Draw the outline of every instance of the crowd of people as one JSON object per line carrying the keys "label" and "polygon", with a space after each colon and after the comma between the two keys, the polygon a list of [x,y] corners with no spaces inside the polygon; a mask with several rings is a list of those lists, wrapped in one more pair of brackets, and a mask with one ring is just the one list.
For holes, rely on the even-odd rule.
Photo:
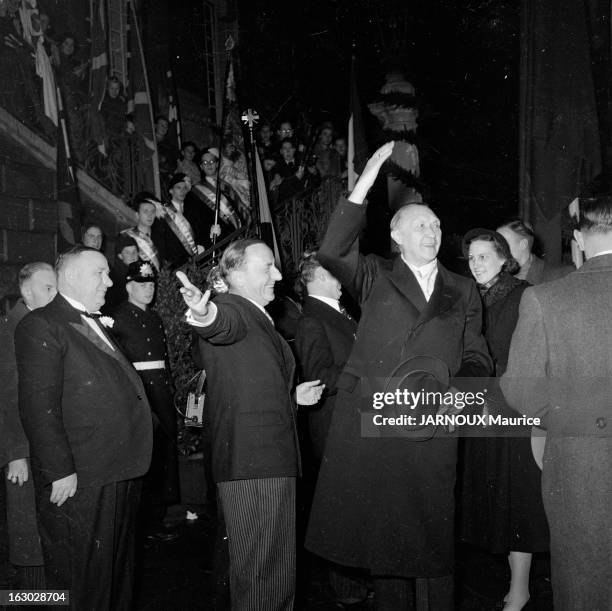
{"label": "crowd of people", "polygon": [[[263,168],[269,197],[273,207],[278,207],[281,203],[305,190],[319,185],[323,177],[330,176],[346,181],[347,175],[347,140],[336,133],[332,124],[327,122],[320,125],[308,142],[297,135],[290,121],[282,120],[275,132],[269,123],[265,122],[258,127],[256,140],[258,152]],[[175,172],[181,172],[187,175],[194,186],[203,184],[204,188],[218,175],[223,182],[224,188],[234,191],[233,199],[244,200],[240,196],[240,185],[236,183],[236,178],[248,176],[245,157],[231,144],[225,146],[220,155],[218,147],[205,147],[201,149],[192,141],[183,142],[179,151],[174,139],[168,136],[169,123],[166,116],[157,116],[155,129],[162,181],[167,183]]]}
{"label": "crowd of people", "polygon": [[[228,548],[231,609],[293,610],[296,592],[296,555],[302,546],[326,561],[330,583],[340,604],[352,604],[373,593],[376,610],[455,609],[454,552],[458,539],[508,558],[511,580],[499,608],[516,611],[532,606],[529,579],[532,554],[550,551],[555,610],[608,610],[612,604],[609,579],[612,535],[607,515],[612,451],[608,429],[612,338],[605,319],[612,288],[612,196],[582,199],[575,237],[588,259],[578,271],[552,266],[533,254],[534,233],[528,224],[516,218],[495,229],[474,227],[462,240],[472,279],[448,271],[437,259],[442,237],[441,221],[426,203],[408,203],[396,211],[389,232],[399,254],[391,260],[360,253],[359,236],[366,214],[365,198],[394,145],[388,142],[372,155],[350,196],[339,201],[318,251],[304,253],[298,272],[303,298],[283,320],[272,307],[281,275],[268,244],[256,239],[233,240],[203,288],[177,270],[198,366],[208,374],[205,425],[211,448],[206,456],[219,500],[219,522]],[[5,350],[1,371],[3,432],[0,456],[6,473],[11,560],[20,569],[21,587],[69,590],[73,609],[129,609],[132,599],[136,521],[144,513],[147,533],[169,542],[175,535],[164,527],[165,508],[179,500],[173,392],[162,320],[151,308],[160,264],[176,251],[182,257],[203,247],[198,238],[174,233],[186,217],[190,162],[169,183],[172,209],[141,193],[137,204],[138,224],[116,237],[117,262],[112,269],[100,251],[102,236],[98,227],[84,227],[83,243],[60,256],[55,268],[43,263],[27,264],[20,273],[21,300],[2,326]],[[548,431],[542,464],[533,452],[532,423]],[[309,479],[313,490],[304,513],[296,510],[296,491]],[[403,403],[399,397],[430,392],[436,401]],[[461,427],[456,415],[473,416],[476,425]],[[303,541],[295,522],[306,516],[308,524]],[[167,236],[156,243],[155,222]],[[219,163],[210,148],[201,159]],[[480,395],[487,398],[471,405],[466,398]]]}

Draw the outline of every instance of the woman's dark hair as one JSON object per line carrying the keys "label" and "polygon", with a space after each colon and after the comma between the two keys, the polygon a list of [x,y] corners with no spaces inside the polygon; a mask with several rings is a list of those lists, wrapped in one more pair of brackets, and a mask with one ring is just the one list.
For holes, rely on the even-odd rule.
{"label": "woman's dark hair", "polygon": [[512,256],[508,243],[502,235],[496,232],[488,231],[485,233],[477,234],[470,237],[466,242],[468,249],[470,244],[476,241],[484,241],[492,243],[496,253],[505,261],[502,265],[501,271],[506,272],[512,275],[516,274],[520,269],[520,265]]}

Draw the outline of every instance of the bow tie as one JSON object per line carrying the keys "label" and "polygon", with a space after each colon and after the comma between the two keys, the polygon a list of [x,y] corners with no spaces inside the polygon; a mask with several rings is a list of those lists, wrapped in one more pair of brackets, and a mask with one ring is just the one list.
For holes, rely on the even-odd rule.
{"label": "bow tie", "polygon": [[99,311],[95,312],[80,311],[81,314],[86,317],[94,319],[94,320],[99,319],[104,315]]}

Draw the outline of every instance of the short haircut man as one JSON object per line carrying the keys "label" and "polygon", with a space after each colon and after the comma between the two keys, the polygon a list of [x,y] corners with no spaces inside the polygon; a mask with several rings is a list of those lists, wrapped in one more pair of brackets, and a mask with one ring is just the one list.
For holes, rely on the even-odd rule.
{"label": "short haircut man", "polygon": [[31,310],[44,306],[52,300],[57,292],[57,277],[54,269],[49,263],[43,262],[35,262],[27,264],[21,268],[18,277],[20,292],[27,307]]}
{"label": "short haircut man", "polygon": [[51,589],[69,590],[73,608],[121,608],[131,600],[133,568],[133,533],[139,497],[139,478],[148,470],[151,453],[152,428],[150,409],[139,377],[97,318],[96,313],[104,303],[106,290],[111,285],[107,260],[98,250],[77,246],[59,257],[56,265],[59,292],[51,302],[25,316],[16,329],[15,344],[19,376],[19,406],[24,429],[30,444],[32,467],[36,491],[40,534],[45,558],[46,586]]}
{"label": "short haircut man", "polygon": [[[359,235],[366,216],[363,203],[385,160],[390,157],[394,143],[386,143],[368,161],[349,199],[340,198],[318,253],[319,260],[359,302],[363,313],[349,359],[337,382],[338,392],[310,516],[306,545],[313,552],[337,563],[368,569],[373,576],[376,595],[381,608],[405,609],[410,593],[410,578],[416,577],[429,594],[429,604],[438,611],[453,609],[454,494],[457,452],[456,443],[434,427],[429,432],[413,430],[409,422],[398,435],[396,427],[375,433],[361,426],[365,422],[374,423],[373,393],[401,390],[420,390],[422,386],[397,372],[415,367],[429,372],[429,376],[487,376],[492,366],[481,330],[482,308],[475,282],[447,271],[437,259],[442,233],[439,219],[427,205],[410,204],[398,211],[391,224],[391,235],[401,254],[392,261],[360,254]],[[417,405],[411,412],[416,425],[423,413]]]}
{"label": "short haircut man", "polygon": [[[231,244],[223,254],[219,265],[230,292],[216,295],[213,302],[208,303],[209,292],[203,295],[181,271],[177,273],[183,285],[182,291],[198,341],[200,364],[207,370],[209,415],[211,422],[212,474],[217,486],[229,537],[231,603],[235,609],[292,609],[295,592],[295,479],[300,469],[295,414],[291,396],[295,363],[290,349],[279,334],[264,307],[274,299],[274,285],[282,276],[276,267],[272,251],[261,240],[240,240]],[[298,403],[313,404],[319,399],[322,389],[316,381],[298,385],[296,392]]]}
{"label": "short haircut man", "polygon": [[6,467],[5,473],[8,537],[10,562],[17,568],[20,589],[44,589],[43,559],[36,520],[36,508],[29,460],[30,450],[19,415],[18,400],[18,379],[14,340],[15,330],[20,321],[31,311],[47,305],[57,294],[57,281],[55,271],[51,265],[45,262],[32,262],[19,269],[18,280],[21,297],[5,318],[0,320],[0,414],[0,469]]}
{"label": "short haircut man", "polygon": [[499,226],[497,230],[508,242],[513,258],[520,264],[520,270],[515,274],[517,278],[527,280],[530,284],[535,285],[558,278],[573,270],[570,266],[553,265],[534,254],[533,250],[535,239],[535,234],[531,225],[519,217],[508,221]]}
{"label": "short haircut man", "polygon": [[612,300],[612,197],[603,196],[579,200],[580,216],[574,236],[587,257],[584,265],[574,272],[556,280],[526,289],[522,298],[518,323],[513,335],[508,366],[500,384],[509,405],[522,414],[540,418],[547,432],[542,475],[542,495],[551,535],[551,571],[555,610],[612,609],[612,588],[608,579],[609,560],[612,555],[612,527],[609,517],[609,504],[612,497],[612,481],[609,475],[612,468],[612,413],[610,398],[612,394],[612,328],[609,323],[609,305]]}
{"label": "short haircut man", "polygon": [[305,379],[321,379],[327,389],[317,407],[308,411],[308,424],[313,455],[317,464],[321,461],[337,393],[336,382],[348,358],[354,342],[357,324],[340,304],[342,289],[340,282],[326,269],[320,263],[315,250],[303,254],[299,264],[299,279],[306,292],[303,303],[302,315],[298,322],[295,338],[295,353]]}

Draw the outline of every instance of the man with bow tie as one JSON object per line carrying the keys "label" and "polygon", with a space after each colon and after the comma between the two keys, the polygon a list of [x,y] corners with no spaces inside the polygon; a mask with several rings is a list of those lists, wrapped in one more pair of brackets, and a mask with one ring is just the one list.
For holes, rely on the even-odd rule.
{"label": "man with bow tie", "polygon": [[[371,157],[348,200],[342,199],[335,210],[318,254],[319,261],[335,276],[360,304],[362,315],[351,355],[336,384],[338,391],[310,517],[306,546],[316,554],[342,565],[368,569],[374,581],[377,610],[411,609],[416,587],[418,608],[440,611],[453,610],[454,492],[458,441],[441,430],[425,431],[365,426],[373,421],[373,393],[401,388],[419,391],[425,382],[448,383],[448,378],[488,376],[492,364],[481,332],[482,316],[480,299],[475,283],[448,271],[436,260],[441,240],[440,220],[427,205],[408,203],[397,212],[390,223],[391,237],[399,249],[399,256],[391,261],[359,253],[359,234],[365,218],[364,200],[385,160],[390,157],[394,143],[387,143]],[[397,415],[397,406],[384,413],[388,416]],[[424,406],[435,414],[438,406]],[[415,421],[420,422],[417,408]]]}
{"label": "man with bow tie", "polygon": [[152,437],[151,412],[140,377],[107,332],[98,315],[111,282],[106,258],[99,252],[83,246],[77,246],[60,256],[57,263],[58,294],[48,305],[28,314],[16,328],[15,345],[19,376],[19,407],[25,433],[28,439],[37,501],[38,520],[46,572],[46,585],[49,589],[70,590],[71,609],[130,609],[133,569],[133,536],[140,491],[137,479],[148,470],[151,457]]}

